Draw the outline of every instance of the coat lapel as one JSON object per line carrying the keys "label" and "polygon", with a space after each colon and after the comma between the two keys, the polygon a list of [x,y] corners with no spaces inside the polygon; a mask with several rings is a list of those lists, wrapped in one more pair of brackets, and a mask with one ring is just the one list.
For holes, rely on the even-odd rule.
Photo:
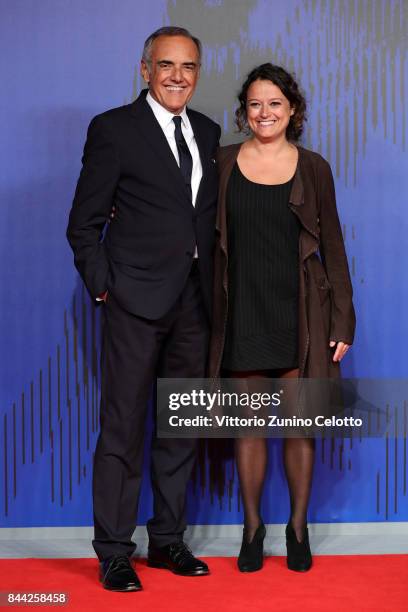
{"label": "coat lapel", "polygon": [[[297,147],[299,155],[298,162],[289,199],[289,206],[294,214],[298,217],[300,223],[304,231],[301,233],[299,246],[301,259],[304,260],[312,253],[318,250],[319,240],[318,214],[314,207],[304,201],[304,177],[312,170],[307,170],[305,166],[306,161],[303,147]],[[222,159],[219,165],[220,174],[219,193],[216,225],[216,229],[220,236],[220,246],[227,257],[227,236],[226,213],[226,195],[228,183],[232,170],[238,156],[241,144],[236,144],[228,146],[221,155]]]}
{"label": "coat lapel", "polygon": [[173,180],[173,184],[177,189],[183,203],[190,207],[192,205],[179,167],[161,127],[156,119],[152,110],[145,99],[148,90],[144,90],[133,104],[131,109],[132,115],[137,122],[139,131],[149,147],[153,149],[157,156],[171,176]]}
{"label": "coat lapel", "polygon": [[241,144],[229,145],[224,154],[221,149],[218,155],[219,181],[219,188],[218,203],[216,221],[216,230],[220,235],[220,246],[227,258],[227,234],[226,211],[226,200],[227,188],[230,176],[241,146]]}
{"label": "coat lapel", "polygon": [[306,169],[306,161],[303,147],[297,147],[299,156],[289,200],[289,204],[292,210],[297,216],[303,228],[317,240],[319,239],[318,216],[317,211],[314,206],[312,206],[304,201],[304,182],[307,176],[313,176],[313,172],[312,168]]}
{"label": "coat lapel", "polygon": [[211,163],[207,149],[206,144],[206,137],[205,132],[202,128],[201,124],[191,112],[187,108],[187,113],[194,133],[194,137],[198,148],[202,169],[202,176],[199,187],[196,199],[195,206],[196,210],[200,204],[207,171],[210,163]]}

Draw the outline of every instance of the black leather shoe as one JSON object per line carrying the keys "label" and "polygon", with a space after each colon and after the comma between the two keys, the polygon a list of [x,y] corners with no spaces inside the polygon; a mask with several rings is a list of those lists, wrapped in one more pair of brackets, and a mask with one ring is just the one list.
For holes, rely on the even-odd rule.
{"label": "black leather shoe", "polygon": [[123,592],[138,591],[142,589],[142,585],[127,556],[115,556],[100,563],[100,579],[104,588],[109,590]]}
{"label": "black leather shoe", "polygon": [[246,539],[247,534],[246,529],[243,530],[243,537],[240,551],[238,559],[238,567],[241,572],[254,572],[263,568],[263,543],[266,533],[266,528],[262,522],[258,527],[250,543]]}
{"label": "black leather shoe", "polygon": [[295,531],[290,523],[286,527],[287,564],[287,567],[293,571],[304,572],[308,571],[312,565],[312,557],[309,542],[307,526],[305,527],[302,541],[298,542]]}
{"label": "black leather shoe", "polygon": [[184,542],[180,541],[160,548],[149,547],[147,564],[149,567],[169,569],[176,574],[186,576],[199,576],[209,574],[209,568],[204,562],[194,556],[188,547]]}

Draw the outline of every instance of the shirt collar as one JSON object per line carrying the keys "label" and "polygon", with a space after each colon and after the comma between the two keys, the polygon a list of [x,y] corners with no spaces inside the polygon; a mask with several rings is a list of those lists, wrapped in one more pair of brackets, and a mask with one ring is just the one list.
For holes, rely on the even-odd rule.
{"label": "shirt collar", "polygon": [[[174,125],[173,118],[175,115],[163,107],[160,103],[155,100],[149,91],[146,96],[146,102],[148,103],[152,110],[163,131],[166,132],[169,125]],[[183,126],[186,130],[191,131],[192,135],[193,134],[190,122],[186,110],[185,106],[179,116],[181,117]]]}

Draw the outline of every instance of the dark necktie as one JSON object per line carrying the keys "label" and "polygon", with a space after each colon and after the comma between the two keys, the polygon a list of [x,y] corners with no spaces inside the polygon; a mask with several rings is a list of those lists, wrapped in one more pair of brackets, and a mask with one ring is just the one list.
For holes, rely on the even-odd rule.
{"label": "dark necktie", "polygon": [[180,168],[183,178],[191,198],[192,199],[191,179],[193,163],[191,154],[182,132],[181,127],[181,116],[174,116],[173,120],[175,124],[175,138],[178,152],[179,156]]}

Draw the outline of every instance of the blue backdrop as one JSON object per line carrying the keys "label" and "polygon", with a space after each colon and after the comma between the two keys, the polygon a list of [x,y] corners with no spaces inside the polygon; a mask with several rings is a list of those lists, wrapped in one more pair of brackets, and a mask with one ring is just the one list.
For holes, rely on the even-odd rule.
{"label": "blue backdrop", "polygon": [[[332,165],[354,288],[358,322],[356,342],[343,367],[346,375],[382,378],[406,376],[407,298],[405,237],[407,233],[406,196],[408,192],[406,103],[408,3],[403,0],[348,0],[341,2],[323,0],[249,1],[73,0],[0,0],[1,139],[0,150],[1,196],[1,289],[0,526],[91,525],[91,467],[98,426],[99,311],[93,308],[73,267],[72,255],[65,239],[65,228],[78,174],[87,125],[96,113],[132,101],[143,86],[137,71],[144,39],[152,31],[166,23],[190,28],[204,42],[204,60],[200,86],[192,104],[222,123],[224,144],[237,140],[232,123],[236,92],[243,77],[254,66],[265,61],[279,62],[296,73],[309,103],[309,119],[304,144],[322,153]],[[408,520],[407,485],[407,437],[399,439],[347,440],[319,446],[310,515],[311,522]],[[242,520],[233,463],[224,466],[224,486],[212,491],[204,460],[200,461],[191,488],[188,520],[192,523],[237,523]],[[288,503],[280,456],[280,442],[272,441],[270,451],[270,473],[262,510],[265,522],[286,522]],[[148,477],[143,486],[139,522],[145,522],[151,509]]]}

